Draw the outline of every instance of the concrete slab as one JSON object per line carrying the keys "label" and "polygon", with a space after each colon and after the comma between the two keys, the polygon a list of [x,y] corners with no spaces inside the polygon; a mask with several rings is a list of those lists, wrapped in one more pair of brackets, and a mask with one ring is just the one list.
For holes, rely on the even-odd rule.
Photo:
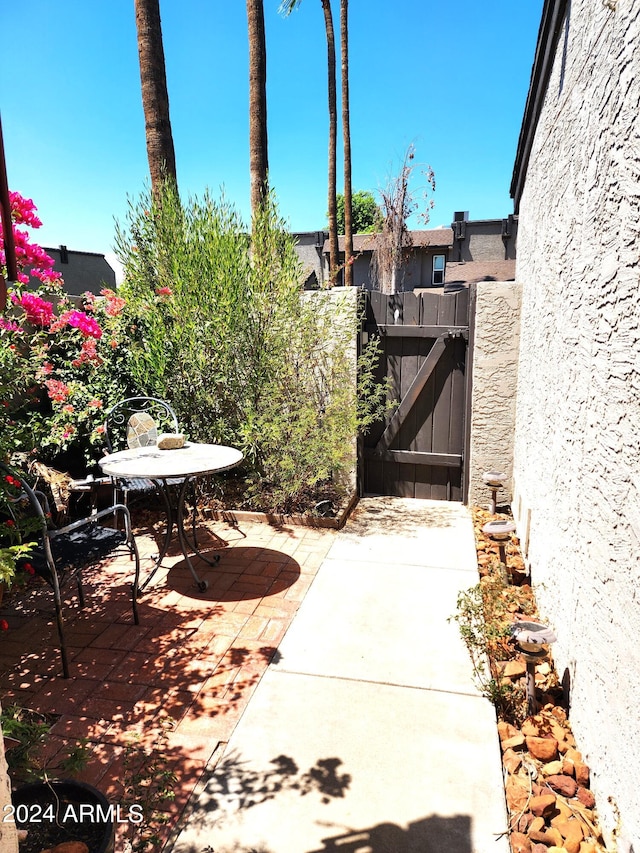
{"label": "concrete slab", "polygon": [[476,574],[477,562],[473,532],[467,509],[461,504],[449,502],[384,497],[365,499],[358,504],[348,524],[340,533],[332,547],[330,555],[333,559],[352,559],[383,563],[392,567],[395,563],[452,568]]}
{"label": "concrete slab", "polygon": [[[338,850],[349,853],[502,853],[509,848],[498,837],[506,828],[500,771],[500,757],[492,709],[486,701],[476,697],[271,671],[266,674],[231,740],[226,757],[211,778],[175,848],[175,853],[250,851],[254,853],[319,853]],[[304,795],[293,789],[275,790],[283,779],[277,769],[286,759],[298,766],[297,780],[315,766],[323,782]]]}
{"label": "concrete slab", "polygon": [[172,851],[178,853],[437,853],[508,853],[507,820],[494,708],[474,690],[471,664],[455,626],[446,620],[455,613],[457,593],[477,583],[477,566],[470,512],[459,504],[391,498],[367,498],[335,539],[279,649],[233,733],[223,757],[209,779]]}
{"label": "concrete slab", "polygon": [[457,594],[474,582],[466,571],[409,565],[394,565],[333,558],[333,547],[279,648],[280,653],[274,669],[326,676],[332,676],[477,695],[473,682],[468,653],[460,637],[457,623],[448,623],[448,618],[456,613]]}

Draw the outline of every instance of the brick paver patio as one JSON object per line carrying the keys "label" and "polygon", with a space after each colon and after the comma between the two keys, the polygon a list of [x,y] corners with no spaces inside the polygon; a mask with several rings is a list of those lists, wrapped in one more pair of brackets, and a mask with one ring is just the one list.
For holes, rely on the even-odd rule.
{"label": "brick paver patio", "polygon": [[[134,626],[128,593],[132,564],[125,558],[85,573],[85,609],[78,609],[74,583],[66,589],[66,621],[72,678],[62,679],[51,593],[43,586],[11,597],[0,610],[10,627],[0,641],[0,699],[3,706],[14,704],[59,716],[47,744],[48,761],[55,767],[57,755],[78,738],[88,738],[92,756],[79,778],[102,789],[113,805],[122,797],[123,743],[136,731],[144,743],[157,739],[160,720],[167,714],[176,722],[168,736],[167,757],[178,778],[165,837],[175,825],[205,768],[216,761],[280,642],[333,541],[334,531],[293,526],[273,527],[261,522],[241,522],[236,527],[220,522],[210,527],[223,541],[222,558],[214,569],[197,562],[198,572],[210,582],[208,591],[198,593],[181,555],[172,549],[140,602],[140,626]],[[157,547],[151,535],[139,535],[138,541],[145,569]]]}

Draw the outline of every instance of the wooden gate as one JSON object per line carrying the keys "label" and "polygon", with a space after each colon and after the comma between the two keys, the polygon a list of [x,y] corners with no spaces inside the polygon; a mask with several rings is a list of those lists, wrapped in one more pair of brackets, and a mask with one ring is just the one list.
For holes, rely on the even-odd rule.
{"label": "wooden gate", "polygon": [[453,294],[403,293],[390,296],[375,292],[367,293],[366,312],[363,327],[363,342],[373,335],[379,336],[383,348],[378,377],[387,376],[391,382],[390,397],[397,404],[389,413],[384,423],[377,424],[364,438],[362,444],[361,488],[363,493],[462,501],[465,497],[464,470],[467,383],[466,368],[469,337],[469,291],[465,289]]}

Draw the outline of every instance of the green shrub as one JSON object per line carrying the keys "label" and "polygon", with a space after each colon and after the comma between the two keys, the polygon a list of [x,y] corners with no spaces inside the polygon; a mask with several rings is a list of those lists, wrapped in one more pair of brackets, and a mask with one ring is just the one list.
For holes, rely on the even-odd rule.
{"label": "green shrub", "polygon": [[[117,245],[127,280],[120,291],[127,301],[125,312],[131,335],[129,367],[140,391],[171,400],[183,428],[193,440],[236,445],[244,452],[248,494],[266,509],[290,512],[330,483],[332,491],[345,491],[345,478],[354,461],[354,440],[382,413],[387,390],[371,381],[378,354],[375,341],[357,358],[354,345],[359,321],[354,303],[346,293],[303,294],[303,272],[293,244],[272,198],[252,224],[251,235],[232,205],[223,198],[215,202],[209,195],[183,203],[168,189],[159,207],[147,196],[129,206],[128,229],[118,228]],[[355,374],[359,375],[361,394],[357,394]]]}

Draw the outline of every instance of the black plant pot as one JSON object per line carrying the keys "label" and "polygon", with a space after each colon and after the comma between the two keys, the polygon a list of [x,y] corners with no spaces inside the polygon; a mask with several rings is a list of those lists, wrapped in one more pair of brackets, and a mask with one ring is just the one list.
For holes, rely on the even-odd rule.
{"label": "black plant pot", "polygon": [[42,850],[54,847],[64,842],[79,841],[87,845],[90,853],[114,853],[114,831],[112,810],[105,796],[92,786],[72,780],[41,782],[24,785],[12,793],[15,821],[18,829],[28,831],[26,840],[20,843],[20,853],[38,853]]}

